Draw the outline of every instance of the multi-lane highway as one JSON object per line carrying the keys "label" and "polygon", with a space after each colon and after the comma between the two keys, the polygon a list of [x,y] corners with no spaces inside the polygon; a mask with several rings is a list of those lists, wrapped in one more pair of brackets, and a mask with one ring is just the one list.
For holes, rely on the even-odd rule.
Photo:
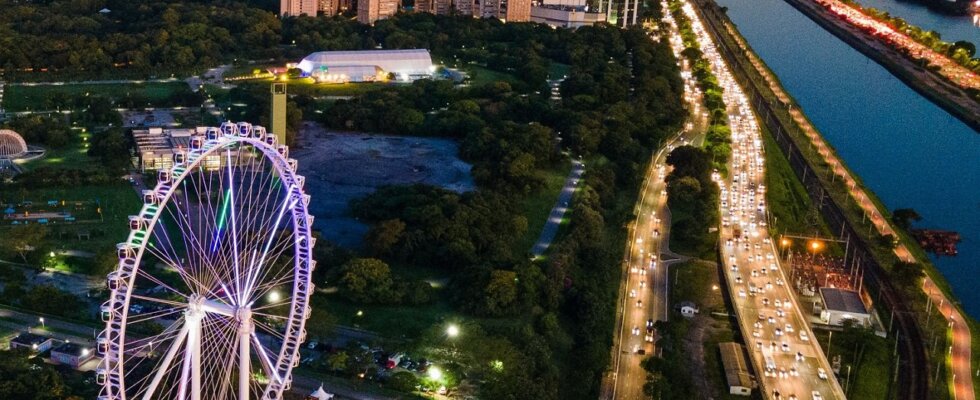
{"label": "multi-lane highway", "polygon": [[[643,399],[643,386],[646,382],[646,373],[639,364],[645,357],[655,352],[654,343],[656,339],[653,323],[660,320],[667,320],[669,311],[667,278],[669,265],[678,258],[662,259],[661,255],[670,252],[667,248],[670,227],[669,212],[666,208],[666,185],[664,180],[670,169],[665,163],[666,156],[674,147],[689,144],[699,145],[704,138],[703,127],[704,113],[700,105],[700,92],[686,62],[682,62],[680,66],[685,84],[685,99],[692,116],[684,128],[654,155],[648,168],[634,212],[636,219],[630,228],[630,240],[627,244],[624,266],[624,280],[621,284],[617,325],[614,341],[613,372],[604,383],[602,398],[607,399]],[[680,52],[684,48],[675,26],[668,16],[665,22],[671,27],[668,39],[676,57],[680,60]]]}
{"label": "multi-lane highway", "polygon": [[727,176],[715,175],[721,190],[721,253],[725,278],[740,328],[744,334],[760,388],[766,398],[783,399],[845,399],[844,394],[810,329],[780,264],[776,249],[766,227],[765,180],[765,160],[760,129],[750,108],[747,97],[737,83],[691,5],[685,3],[683,10],[691,21],[703,52],[724,91],[723,97],[727,105],[732,137],[732,153]]}

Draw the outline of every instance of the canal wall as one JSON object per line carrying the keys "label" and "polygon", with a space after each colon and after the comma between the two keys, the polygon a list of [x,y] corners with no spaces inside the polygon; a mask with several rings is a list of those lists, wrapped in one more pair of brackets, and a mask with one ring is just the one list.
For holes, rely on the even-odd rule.
{"label": "canal wall", "polygon": [[893,375],[898,398],[913,400],[929,398],[929,376],[927,358],[921,331],[915,320],[913,311],[885,276],[885,272],[870,250],[872,244],[865,241],[857,230],[864,227],[856,227],[845,215],[844,207],[831,196],[815,171],[815,163],[821,161],[807,159],[799,146],[803,145],[793,139],[790,132],[796,132],[800,128],[791,125],[789,118],[781,119],[779,115],[788,115],[788,105],[775,100],[771,89],[760,83],[763,79],[741,52],[746,51],[731,44],[736,42],[724,27],[731,23],[713,0],[695,0],[696,8],[701,15],[707,29],[714,37],[719,50],[729,64],[736,78],[745,90],[760,121],[769,131],[788,160],[794,172],[806,188],[808,194],[823,216],[831,230],[850,242],[850,254],[863,262],[865,269],[865,283],[869,292],[876,295],[880,308],[893,311],[888,332],[897,336],[899,361]]}
{"label": "canal wall", "polygon": [[980,133],[980,103],[970,97],[966,91],[950,82],[943,77],[918,65],[904,54],[838,17],[822,6],[811,0],[783,0],[823,28],[883,67],[911,88],[968,125],[976,131]]}

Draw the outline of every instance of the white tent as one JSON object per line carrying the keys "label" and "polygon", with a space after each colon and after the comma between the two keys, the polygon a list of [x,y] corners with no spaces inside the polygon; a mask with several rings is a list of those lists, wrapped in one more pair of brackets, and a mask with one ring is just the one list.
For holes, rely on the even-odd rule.
{"label": "white tent", "polygon": [[309,395],[307,399],[314,400],[329,400],[333,398],[335,394],[332,394],[325,392],[322,385],[314,392]]}

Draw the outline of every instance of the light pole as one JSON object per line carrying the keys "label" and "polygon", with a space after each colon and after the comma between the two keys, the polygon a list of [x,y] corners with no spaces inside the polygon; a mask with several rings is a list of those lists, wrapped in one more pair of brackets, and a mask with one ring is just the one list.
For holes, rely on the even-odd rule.
{"label": "light pole", "polygon": [[45,321],[43,317],[40,317],[39,320],[42,326],[42,329],[45,329]]}

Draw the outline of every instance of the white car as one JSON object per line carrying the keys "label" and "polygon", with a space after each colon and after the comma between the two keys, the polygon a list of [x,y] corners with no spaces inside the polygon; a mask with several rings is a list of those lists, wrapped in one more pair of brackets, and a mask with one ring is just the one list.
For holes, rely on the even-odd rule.
{"label": "white car", "polygon": [[740,288],[738,293],[739,297],[745,298],[746,296],[746,292],[744,288]]}
{"label": "white car", "polygon": [[821,367],[817,369],[819,379],[825,380],[828,379],[828,374],[827,376],[826,370]]}
{"label": "white car", "polygon": [[640,334],[640,328],[635,326],[632,330],[632,335],[636,336]]}
{"label": "white car", "polygon": [[636,290],[634,289],[629,291],[629,297],[636,297]]}
{"label": "white car", "polygon": [[800,331],[799,335],[801,340],[805,342],[807,342],[809,341],[809,337],[806,331]]}
{"label": "white car", "polygon": [[648,334],[646,335],[645,336],[645,341],[648,342],[652,343],[654,340],[654,339],[653,335]]}
{"label": "white car", "polygon": [[790,333],[791,333],[795,330],[794,329],[792,325],[787,323],[784,328],[785,332]]}
{"label": "white car", "polygon": [[819,391],[812,391],[811,396],[812,394],[812,400],[822,400],[822,396]]}

